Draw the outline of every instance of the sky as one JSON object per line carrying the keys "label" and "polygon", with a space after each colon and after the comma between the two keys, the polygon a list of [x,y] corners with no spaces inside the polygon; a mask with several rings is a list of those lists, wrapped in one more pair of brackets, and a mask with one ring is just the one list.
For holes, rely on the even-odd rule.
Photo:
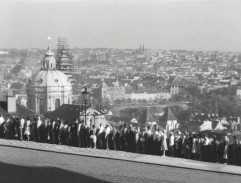
{"label": "sky", "polygon": [[47,37],[52,37],[51,44],[56,48],[58,36],[67,38],[70,47],[89,48],[139,48],[140,44],[144,44],[146,48],[155,49],[175,49],[198,50],[241,51],[241,0],[208,0],[210,1],[202,0],[143,0],[139,1],[135,0],[89,0],[74,0],[70,1],[46,0],[41,1],[37,0],[0,0],[0,48],[47,48]]}

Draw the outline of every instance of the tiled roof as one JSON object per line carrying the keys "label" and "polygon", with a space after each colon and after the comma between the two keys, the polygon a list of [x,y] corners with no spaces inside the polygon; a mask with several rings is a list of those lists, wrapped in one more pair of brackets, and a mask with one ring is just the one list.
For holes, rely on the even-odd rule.
{"label": "tiled roof", "polygon": [[217,126],[219,122],[217,121],[212,121],[212,129],[215,129]]}
{"label": "tiled roof", "polygon": [[159,123],[162,127],[166,127],[167,123],[167,121],[172,120],[177,120],[177,119],[174,115],[171,108],[169,107],[168,107],[164,109],[165,112],[163,116],[161,117],[160,118]]}
{"label": "tiled roof", "polygon": [[[11,115],[23,116],[24,118],[29,117],[35,117],[36,115],[36,113],[35,112],[31,110],[26,107],[19,104],[16,104],[16,113],[15,113]],[[7,102],[3,101],[0,101],[0,113],[6,116],[7,114],[8,116],[7,107]]]}
{"label": "tiled roof", "polygon": [[75,119],[79,118],[80,114],[80,113],[82,110],[80,105],[66,104],[61,105],[60,107],[53,111],[45,114],[44,116],[50,119],[55,119],[59,118],[67,121],[73,121]]}
{"label": "tiled roof", "polygon": [[[124,117],[128,117],[130,123],[130,120],[134,117],[136,118],[139,124],[139,126],[143,127],[145,126],[147,122],[155,122],[157,121],[153,116],[148,108],[140,107],[142,108],[126,108],[120,111],[120,115]],[[135,116],[132,115],[137,115]]]}
{"label": "tiled roof", "polygon": [[36,113],[28,108],[22,105],[18,104],[17,105],[17,114],[26,118],[27,117],[35,117],[36,115]]}
{"label": "tiled roof", "polygon": [[23,89],[24,85],[25,84],[17,83],[12,83],[10,87],[10,89],[19,90]]}
{"label": "tiled roof", "polygon": [[0,114],[4,116],[7,116],[8,114],[6,110],[4,110],[0,105]]}

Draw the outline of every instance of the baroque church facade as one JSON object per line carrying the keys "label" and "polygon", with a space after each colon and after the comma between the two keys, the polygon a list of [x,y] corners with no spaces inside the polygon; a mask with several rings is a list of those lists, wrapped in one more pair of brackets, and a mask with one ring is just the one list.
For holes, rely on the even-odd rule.
{"label": "baroque church facade", "polygon": [[34,111],[38,114],[43,114],[48,112],[53,111],[63,104],[72,104],[73,96],[72,84],[69,77],[59,70],[57,70],[57,64],[53,53],[50,48],[50,45],[48,45],[48,48],[43,60],[43,69],[38,72],[34,75],[32,77],[29,81],[27,85],[27,97],[28,101],[27,104],[28,108]]}

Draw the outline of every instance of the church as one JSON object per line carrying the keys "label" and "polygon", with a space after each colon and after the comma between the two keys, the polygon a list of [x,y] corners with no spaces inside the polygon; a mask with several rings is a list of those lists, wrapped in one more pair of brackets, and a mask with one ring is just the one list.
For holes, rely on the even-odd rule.
{"label": "church", "polygon": [[43,68],[38,72],[32,76],[28,83],[26,88],[27,92],[27,107],[38,114],[43,114],[47,112],[53,111],[63,104],[72,104],[73,96],[72,85],[69,77],[59,70],[57,70],[56,66],[57,64],[53,52],[51,51],[50,44],[48,44],[48,48],[43,60]]}

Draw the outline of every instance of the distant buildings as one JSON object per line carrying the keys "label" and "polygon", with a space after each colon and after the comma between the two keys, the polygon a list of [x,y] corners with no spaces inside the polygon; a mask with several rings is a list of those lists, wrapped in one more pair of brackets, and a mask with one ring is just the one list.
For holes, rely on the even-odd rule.
{"label": "distant buildings", "polygon": [[165,100],[169,100],[171,96],[171,94],[166,90],[161,91],[151,90],[153,91],[149,90],[150,91],[146,90],[148,91],[126,91],[125,95],[125,99],[137,100],[141,100],[152,101],[160,99]]}
{"label": "distant buildings", "polygon": [[121,100],[125,98],[125,87],[121,85],[120,84],[118,80],[117,81],[113,83],[109,83],[107,84],[104,80],[102,83],[102,92],[101,90],[103,100],[106,99],[107,99],[111,102],[115,101],[116,100]]}
{"label": "distant buildings", "polygon": [[241,99],[241,88],[239,86],[236,91],[236,96]]}

